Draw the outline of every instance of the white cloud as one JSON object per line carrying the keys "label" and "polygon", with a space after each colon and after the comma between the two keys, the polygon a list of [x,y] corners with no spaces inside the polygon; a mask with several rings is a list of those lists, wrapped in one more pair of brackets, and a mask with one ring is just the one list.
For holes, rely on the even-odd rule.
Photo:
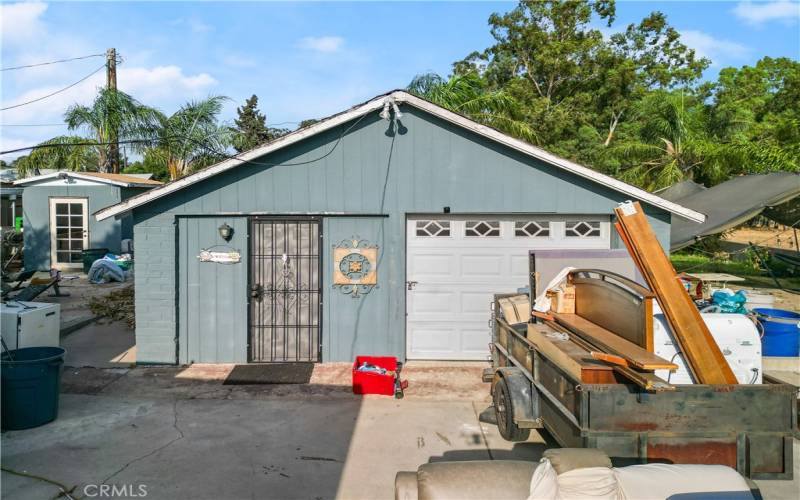
{"label": "white cloud", "polygon": [[732,11],[735,15],[747,24],[758,25],[772,21],[781,21],[787,23],[795,23],[800,17],[800,2],[789,0],[782,0],[762,2],[753,2],[749,0],[745,0],[738,3]]}
{"label": "white cloud", "polygon": [[118,72],[118,85],[120,89],[135,96],[146,103],[150,100],[159,100],[166,97],[186,95],[195,96],[206,91],[207,88],[216,84],[217,80],[207,73],[200,73],[193,75],[184,74],[183,69],[175,65],[168,65],[149,68],[139,67],[120,68]]}
{"label": "white cloud", "polygon": [[319,37],[304,37],[297,43],[300,48],[326,53],[331,53],[339,51],[343,46],[345,41],[342,37],[334,36],[323,36]]}
{"label": "white cloud", "polygon": [[733,59],[738,59],[747,56],[750,52],[749,48],[739,43],[728,40],[716,38],[706,33],[695,30],[681,30],[681,41],[689,47],[695,50],[696,54],[701,57],[706,57],[712,60],[714,64]]}
{"label": "white cloud", "polygon": [[38,2],[26,3],[4,4],[0,5],[0,15],[2,30],[2,39],[3,43],[17,44],[38,38],[45,30],[40,18],[47,9],[47,4]]}
{"label": "white cloud", "polygon": [[[120,67],[118,71],[118,89],[130,94],[143,103],[161,108],[166,112],[170,112],[190,98],[204,97],[217,82],[209,73],[186,75],[180,66],[138,67]],[[60,122],[67,108],[74,104],[90,104],[98,89],[105,84],[105,73],[101,72],[66,91],[36,103],[1,112],[0,119],[6,123],[23,123]],[[44,86],[28,90],[10,99],[3,99],[1,108],[33,100],[56,91],[70,84],[68,83]],[[30,132],[48,132],[39,130],[30,130]]]}

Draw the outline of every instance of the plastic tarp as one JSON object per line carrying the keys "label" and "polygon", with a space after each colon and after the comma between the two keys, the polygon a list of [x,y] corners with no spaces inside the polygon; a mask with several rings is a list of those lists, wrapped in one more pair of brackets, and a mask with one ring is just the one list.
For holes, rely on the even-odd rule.
{"label": "plastic tarp", "polygon": [[707,215],[706,222],[699,224],[676,217],[672,218],[671,233],[671,251],[678,250],[706,236],[717,234],[743,223],[758,215],[767,208],[780,206],[790,202],[797,202],[800,195],[800,174],[785,172],[767,174],[740,176],[710,188],[705,188],[689,181],[682,182],[659,193],[664,198]]}

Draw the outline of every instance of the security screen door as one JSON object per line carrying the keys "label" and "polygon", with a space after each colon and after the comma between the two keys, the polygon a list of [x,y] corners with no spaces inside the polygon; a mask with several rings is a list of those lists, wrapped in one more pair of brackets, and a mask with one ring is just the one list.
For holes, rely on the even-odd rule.
{"label": "security screen door", "polygon": [[82,266],[82,251],[88,247],[88,200],[84,198],[49,198],[50,216],[51,258],[51,266],[59,269],[74,268]]}
{"label": "security screen door", "polygon": [[250,325],[249,356],[250,362],[317,362],[320,356],[320,320],[321,298],[320,281],[321,269],[320,246],[320,219],[270,219],[252,218],[250,238],[251,243],[250,284]]}

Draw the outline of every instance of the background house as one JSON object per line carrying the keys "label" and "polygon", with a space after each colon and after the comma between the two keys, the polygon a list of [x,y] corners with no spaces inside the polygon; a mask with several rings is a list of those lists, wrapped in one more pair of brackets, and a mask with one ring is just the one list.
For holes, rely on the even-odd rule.
{"label": "background house", "polygon": [[121,239],[133,238],[132,221],[130,217],[98,221],[90,215],[97,210],[120,202],[163,183],[149,179],[152,174],[112,174],[92,172],[74,172],[60,171],[14,181],[14,186],[24,188],[23,214],[24,248],[25,269],[46,270],[52,268],[65,269],[80,268],[82,264],[81,251],[90,248],[106,248],[112,252],[120,252]]}
{"label": "background house", "polygon": [[[491,293],[514,291],[528,283],[528,251],[532,249],[625,248],[612,228],[613,208],[626,199],[640,200],[664,248],[669,248],[670,223],[674,216],[702,222],[703,215],[556,156],[404,92],[398,90],[294,132],[248,152],[98,212],[97,220],[106,221],[132,213],[137,247],[136,296],[137,361],[141,363],[312,361],[352,361],[357,354],[391,355],[415,359],[485,359],[488,355]],[[393,102],[402,114],[390,112]]]}
{"label": "background house", "polygon": [[0,169],[0,225],[4,231],[14,228],[16,218],[21,216],[22,212],[22,187],[15,187],[13,183],[16,179],[16,169]]}

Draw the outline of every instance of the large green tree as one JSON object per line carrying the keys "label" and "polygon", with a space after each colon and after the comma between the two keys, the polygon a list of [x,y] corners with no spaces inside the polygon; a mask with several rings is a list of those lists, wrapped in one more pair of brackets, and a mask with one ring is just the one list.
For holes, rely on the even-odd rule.
{"label": "large green tree", "polygon": [[79,130],[87,133],[82,142],[94,142],[98,144],[93,147],[97,160],[97,171],[117,173],[119,165],[112,165],[110,154],[112,141],[133,141],[128,146],[132,151],[142,152],[148,147],[147,141],[153,138],[159,127],[160,113],[155,109],[142,104],[128,94],[115,89],[101,88],[90,106],[72,105],[66,112],[64,118],[70,130]]}
{"label": "large green tree", "polygon": [[615,19],[616,5],[613,0],[524,1],[508,13],[492,15],[488,20],[494,43],[483,51],[474,53],[454,65],[456,75],[477,70],[490,87],[507,93],[519,102],[522,117],[534,131],[538,144],[564,156],[607,170],[613,167],[606,164],[613,157],[603,150],[615,140],[621,124],[630,119],[631,104],[653,89],[674,87],[694,83],[709,62],[696,57],[693,51],[680,42],[679,33],[669,25],[663,14],[656,12],[607,38],[596,26],[602,22],[610,26]]}
{"label": "large green tree", "polygon": [[266,123],[266,116],[258,110],[258,98],[254,93],[250,98],[246,100],[244,105],[237,108],[237,117],[235,120],[235,126],[233,130],[233,145],[237,152],[241,152],[249,150],[283,135],[289,132],[289,129],[268,127]]}
{"label": "large green tree", "polygon": [[408,86],[409,91],[434,103],[525,140],[535,143],[535,133],[532,127],[518,118],[520,111],[519,103],[507,93],[501,90],[489,90],[486,82],[476,71],[453,75],[447,80],[434,73],[429,73],[416,76]]}
{"label": "large green tree", "polygon": [[797,158],[788,150],[768,141],[752,141],[734,130],[738,125],[733,124],[723,127],[714,124],[714,114],[715,104],[708,105],[703,102],[702,94],[694,95],[679,91],[656,91],[648,94],[636,104],[636,112],[638,129],[634,137],[620,141],[613,149],[619,156],[623,165],[620,174],[622,179],[651,190],[663,188],[685,179],[690,179],[709,186],[723,181],[733,175],[761,172],[787,170],[797,170]]}
{"label": "large green tree", "polygon": [[168,116],[160,115],[158,127],[149,152],[151,162],[160,160],[165,165],[171,181],[198,169],[216,162],[226,157],[225,151],[231,142],[230,129],[219,124],[217,118],[227,97],[221,96],[212,96],[203,100],[188,102],[172,115]]}
{"label": "large green tree", "polygon": [[98,147],[83,144],[96,142],[91,138],[72,136],[58,136],[38,144],[28,155],[17,158],[11,165],[16,168],[18,177],[24,177],[32,175],[38,175],[41,169],[51,169],[77,171],[97,171],[99,163]]}

